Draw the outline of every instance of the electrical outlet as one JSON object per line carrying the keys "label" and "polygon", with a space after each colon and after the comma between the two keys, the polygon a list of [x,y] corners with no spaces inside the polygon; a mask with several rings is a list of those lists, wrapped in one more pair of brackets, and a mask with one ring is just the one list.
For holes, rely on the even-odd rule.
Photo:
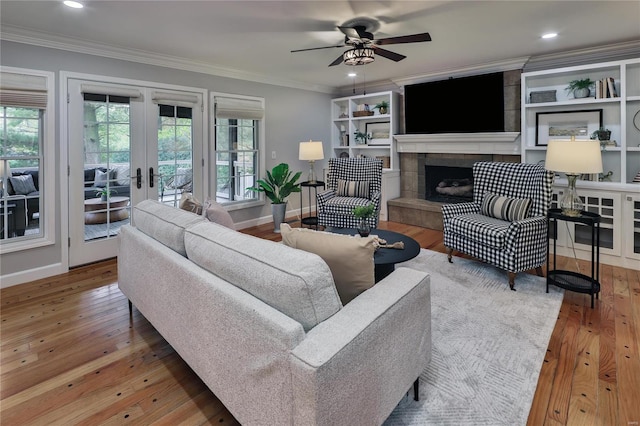
{"label": "electrical outlet", "polygon": [[272,151],[271,156],[271,158],[275,160],[276,158],[276,151]]}

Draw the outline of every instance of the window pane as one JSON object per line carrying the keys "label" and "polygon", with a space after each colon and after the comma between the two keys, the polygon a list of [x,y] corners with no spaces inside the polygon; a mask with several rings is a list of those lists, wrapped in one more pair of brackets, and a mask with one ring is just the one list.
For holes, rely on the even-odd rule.
{"label": "window pane", "polygon": [[0,162],[11,167],[11,177],[17,178],[14,184],[0,176],[0,241],[39,237],[43,235],[43,231],[40,219],[41,203],[43,193],[40,189],[42,176],[41,163],[41,128],[42,122],[40,110],[32,108],[0,107]]}

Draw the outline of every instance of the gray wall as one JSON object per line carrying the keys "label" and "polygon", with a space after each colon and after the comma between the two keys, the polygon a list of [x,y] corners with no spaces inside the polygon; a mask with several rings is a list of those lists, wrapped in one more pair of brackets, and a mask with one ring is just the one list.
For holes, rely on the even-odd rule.
{"label": "gray wall", "polygon": [[[293,170],[303,171],[302,180],[305,180],[308,163],[298,160],[298,142],[311,139],[324,141],[326,158],[330,152],[330,100],[332,96],[327,94],[198,73],[83,54],[5,41],[0,41],[0,65],[56,72],[56,153],[55,187],[57,193],[66,182],[60,182],[60,147],[68,142],[59,140],[60,114],[58,110],[59,100],[60,71],[67,71],[203,88],[212,91],[264,97],[266,106],[265,127],[266,148],[265,152],[266,168],[270,169],[280,162],[287,162]],[[60,226],[62,204],[56,196],[56,245],[0,255],[0,274],[4,275],[60,263],[62,258]],[[271,215],[270,203],[260,207],[238,210],[231,212],[236,222],[244,221]],[[294,193],[289,199],[289,209],[300,208],[300,196]],[[316,171],[319,175],[327,160],[316,163]],[[271,151],[277,151],[277,160],[271,160]]]}

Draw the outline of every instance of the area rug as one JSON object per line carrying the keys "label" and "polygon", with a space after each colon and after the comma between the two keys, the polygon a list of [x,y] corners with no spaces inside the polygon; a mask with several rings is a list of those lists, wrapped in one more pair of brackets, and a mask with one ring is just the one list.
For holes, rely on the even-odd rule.
{"label": "area rug", "polygon": [[386,426],[408,425],[526,425],[541,368],[550,337],[557,319],[564,291],[553,287],[547,295],[545,278],[523,273],[516,276],[515,292],[509,289],[506,272],[481,262],[454,257],[453,264],[448,263],[446,255],[423,249],[418,257],[398,265],[429,272],[431,276],[432,328],[432,359],[420,377],[420,401],[416,402],[412,397],[404,398],[385,422]]}

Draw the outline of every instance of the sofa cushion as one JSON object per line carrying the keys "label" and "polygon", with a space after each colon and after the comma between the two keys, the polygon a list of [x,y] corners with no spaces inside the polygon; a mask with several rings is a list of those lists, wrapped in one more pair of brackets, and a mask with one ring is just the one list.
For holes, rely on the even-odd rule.
{"label": "sofa cushion", "polygon": [[8,177],[14,194],[21,195],[27,195],[37,191],[31,174],[26,174],[22,175]]}
{"label": "sofa cushion", "polygon": [[338,179],[337,186],[337,196],[350,197],[369,198],[369,181],[353,181]]}
{"label": "sofa cushion", "polygon": [[456,216],[452,218],[448,221],[449,230],[453,233],[464,236],[466,238],[476,242],[480,245],[488,246],[500,249],[505,246],[505,241],[510,222],[505,221],[495,218],[476,213]]}
{"label": "sofa cushion", "polygon": [[135,226],[142,232],[182,255],[186,257],[186,252],[184,238],[186,228],[198,222],[203,222],[204,220],[201,216],[168,206],[154,200],[144,200],[134,207],[134,216]]}
{"label": "sofa cushion", "polygon": [[507,221],[518,221],[527,218],[531,209],[532,200],[528,198],[513,198],[494,194],[490,192],[486,192],[483,197],[481,208],[481,213],[488,216]]}
{"label": "sofa cushion", "polygon": [[205,218],[212,222],[217,223],[230,229],[235,229],[235,225],[233,220],[231,216],[227,210],[223,206],[212,199],[208,199],[203,206],[203,214]]}
{"label": "sofa cushion", "polygon": [[364,207],[371,204],[371,200],[367,198],[349,197],[341,197],[337,196],[328,200],[325,204],[325,212],[331,214],[353,216],[353,209],[360,206]]}
{"label": "sofa cushion", "polygon": [[339,295],[343,305],[345,305],[364,291],[370,288],[375,284],[374,267],[374,258],[375,248],[373,238],[362,238],[300,228],[292,228],[287,224],[281,224],[281,232],[283,243],[291,247],[317,254],[329,265]]}
{"label": "sofa cushion", "polygon": [[259,299],[297,321],[308,331],[340,310],[341,304],[328,266],[321,258],[313,254],[231,230],[215,223],[203,222],[188,228],[185,234],[185,244],[188,258],[196,264]]}

